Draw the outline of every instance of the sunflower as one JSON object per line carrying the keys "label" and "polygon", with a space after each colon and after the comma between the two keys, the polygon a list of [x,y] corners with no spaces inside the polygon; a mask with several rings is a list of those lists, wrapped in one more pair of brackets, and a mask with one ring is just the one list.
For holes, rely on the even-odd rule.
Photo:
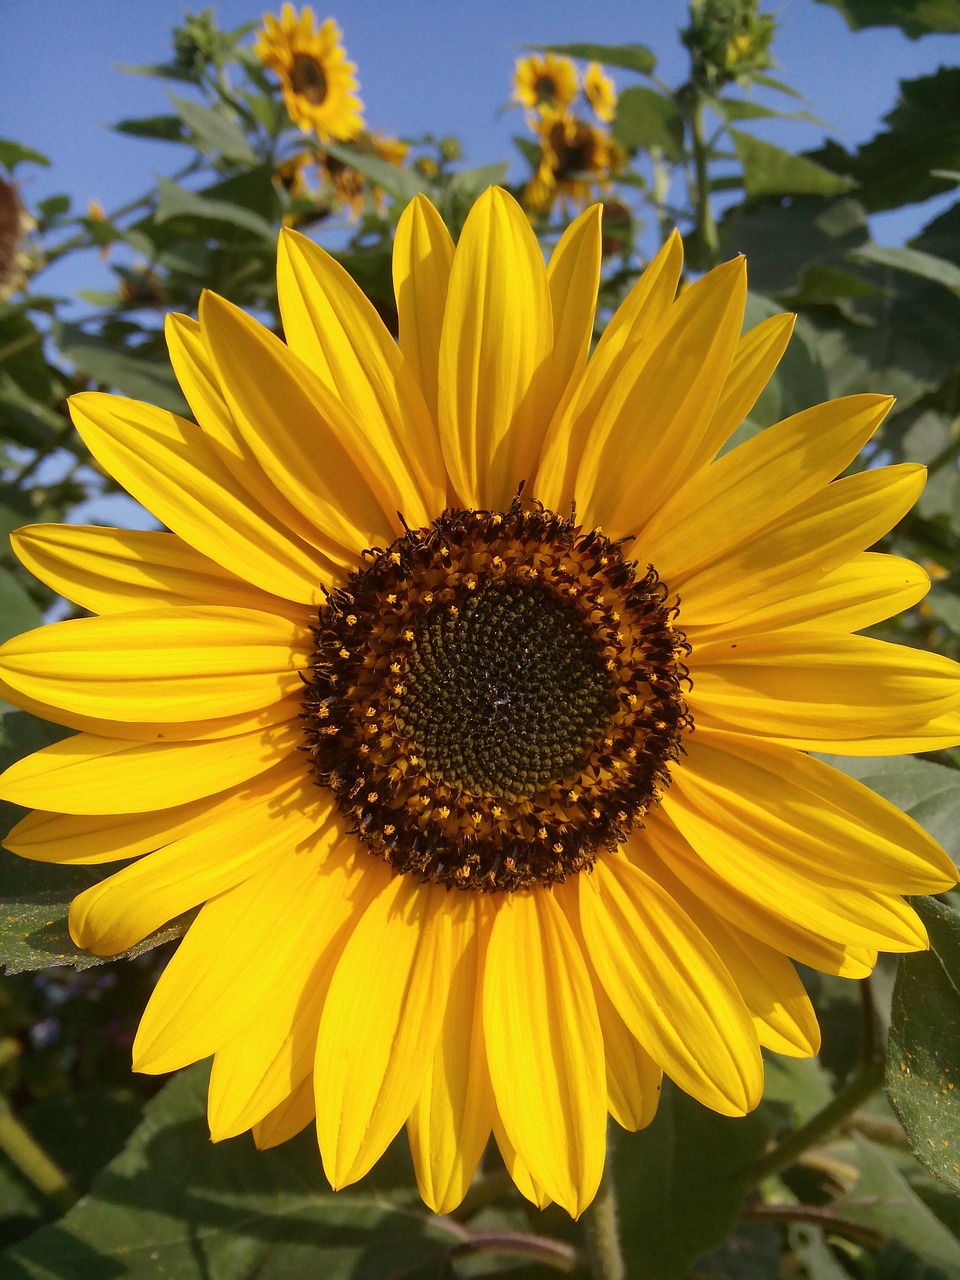
{"label": "sunflower", "polygon": [[[331,155],[321,152],[318,156],[320,173],[328,186],[336,203],[346,209],[352,220],[359,219],[366,205],[368,193],[381,217],[386,207],[386,198],[383,189],[368,182],[364,175],[348,164]],[[378,131],[370,134],[365,131],[355,139],[356,148],[364,154],[375,156],[396,168],[401,168],[409,152],[409,144],[400,139],[385,135]]]}
{"label": "sunflower", "polygon": [[291,4],[285,2],[279,19],[267,13],[253,49],[260,60],[280,77],[284,102],[291,119],[305,132],[314,132],[321,141],[351,140],[363,129],[363,105],[357,96],[356,66],[346,58],[339,29],[334,19],[328,19],[316,30],[314,10],[306,5],[298,16]]}
{"label": "sunflower", "polygon": [[540,161],[537,169],[524,190],[524,204],[533,211],[548,211],[557,198],[581,204],[590,198],[596,186],[607,187],[611,176],[621,170],[625,159],[623,150],[609,132],[591,125],[566,111],[544,112],[536,128],[540,144]]}
{"label": "sunflower", "polygon": [[573,62],[568,57],[547,53],[534,55],[517,60],[514,75],[514,100],[533,111],[562,110],[570,106],[576,98],[579,87],[578,73]]}
{"label": "sunflower", "polygon": [[598,119],[609,124],[614,118],[617,102],[617,95],[613,80],[605,74],[600,64],[592,61],[588,66],[583,78],[583,90]]}
{"label": "sunflower", "polygon": [[839,477],[890,407],[886,395],[854,395],[800,412],[720,455],[784,353],[792,319],[777,315],[740,336],[747,280],[742,258],[724,264],[677,294],[682,244],[672,236],[617,311],[591,355],[600,259],[600,209],[584,212],[563,235],[547,266],[521,207],[493,188],[471,210],[456,248],[432,204],[418,197],[399,220],[394,256],[399,344],[343,268],[295,231],[281,233],[278,284],[286,344],[216,294],[204,295],[198,319],[168,317],[170,357],[197,420],[95,391],[71,398],[73,421],[95,458],[171,532],[39,525],[14,536],[19,557],[39,578],[98,616],[52,623],[0,649],[0,693],[80,733],[18,762],[3,776],[2,796],[35,809],[11,833],[8,847],[27,858],[71,864],[132,860],[73,901],[69,924],[78,945],[115,956],[176,916],[200,907],[146,1007],[133,1050],[137,1070],[164,1073],[213,1054],[208,1117],[214,1140],[249,1130],[267,1148],[315,1121],[325,1171],[335,1188],[362,1178],[405,1124],[423,1200],[439,1212],[459,1204],[492,1133],[521,1192],[579,1215],[594,1195],[603,1169],[607,1115],[635,1130],[654,1117],[662,1074],[723,1115],[744,1114],[762,1095],[761,1046],[800,1057],[818,1052],[818,1023],[791,961],[852,978],[869,974],[878,952],[925,948],[924,926],[900,895],[945,891],[957,877],[945,854],[912,819],[806,751],[879,754],[932,749],[960,742],[960,667],[943,657],[853,634],[923,597],[928,576],[908,561],[866,551],[918,498],[924,469],[901,464]]}

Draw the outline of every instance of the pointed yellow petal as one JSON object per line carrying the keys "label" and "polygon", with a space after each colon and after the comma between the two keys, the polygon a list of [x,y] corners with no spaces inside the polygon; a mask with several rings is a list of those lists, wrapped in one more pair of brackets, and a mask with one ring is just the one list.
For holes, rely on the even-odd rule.
{"label": "pointed yellow petal", "polygon": [[370,301],[345,269],[317,245],[290,229],[281,233],[278,255],[278,293],[285,335],[290,348],[343,403],[369,445],[361,455],[367,467],[375,466],[395,492],[407,521],[414,527],[428,524],[445,506],[445,477],[435,423],[416,378]]}
{"label": "pointed yellow petal", "polygon": [[314,1120],[315,1114],[314,1092],[312,1079],[308,1076],[299,1083],[285,1100],[253,1127],[254,1142],[258,1150],[265,1150],[281,1144],[298,1134]]}
{"label": "pointed yellow petal", "polygon": [[837,399],[793,415],[743,443],[696,473],[674,493],[634,541],[624,547],[625,558],[654,563],[663,580],[671,586],[697,569],[727,555],[730,550],[823,488],[851,462],[887,413],[893,398],[873,395],[859,395]]}
{"label": "pointed yellow petal", "polygon": [[[323,842],[330,847],[326,857],[293,857],[246,882],[232,897],[230,920],[243,919],[246,911],[253,915],[253,935],[245,935],[241,950],[232,942],[212,948],[213,959],[205,964],[202,996],[209,1006],[236,1003],[236,973],[255,970],[257,981],[245,983],[245,1019],[233,1034],[224,1039],[222,1017],[186,1009],[179,1019],[213,1024],[219,1029],[208,1097],[208,1120],[215,1141],[240,1133],[272,1112],[305,1079],[311,1084],[317,1034],[326,993],[352,926],[390,875],[363,848],[347,853],[355,843],[349,836],[338,835],[335,819],[327,826]],[[207,929],[230,930],[226,904],[222,924],[205,919]]]}
{"label": "pointed yellow petal", "polygon": [[166,808],[209,796],[249,779],[295,754],[303,744],[303,730],[298,720],[220,740],[186,743],[146,743],[81,734],[58,742],[16,762],[0,778],[0,795],[14,804],[72,814],[133,814]]}
{"label": "pointed yellow petal", "polygon": [[90,451],[107,472],[161,521],[206,557],[262,589],[297,602],[314,603],[321,599],[319,583],[340,581],[340,573],[329,560],[299,539],[276,513],[259,505],[224,465],[217,450],[200,429],[173,414],[112,395],[88,392],[70,398],[71,419]]}
{"label": "pointed yellow petal", "polygon": [[550,1206],[551,1198],[547,1193],[536,1181],[523,1161],[517,1153],[506,1134],[498,1115],[494,1118],[493,1131],[496,1142],[507,1171],[520,1192],[526,1199],[542,1210]]}
{"label": "pointed yellow petal", "polygon": [[356,1181],[374,1165],[409,1115],[421,1090],[441,1029],[445,996],[450,984],[451,923],[444,886],[420,884],[406,876],[395,875],[356,924],[333,976],[321,1018],[315,1064],[318,1139],[327,1177],[335,1189]]}
{"label": "pointed yellow petal", "polygon": [[657,879],[661,878],[664,868],[668,868],[702,901],[742,931],[813,969],[848,978],[861,978],[869,975],[876,961],[876,949],[847,946],[825,938],[797,923],[789,902],[782,903],[779,911],[744,894],[730,884],[720,871],[714,871],[701,860],[670,819],[661,811],[648,819],[642,832],[634,833],[623,848],[627,856]]}
{"label": "pointed yellow petal", "polygon": [[71,935],[77,945],[100,955],[113,955],[134,945],[157,928],[200,903],[239,884],[256,871],[294,853],[298,846],[311,840],[332,801],[302,774],[302,762],[296,761],[261,776],[238,792],[230,809],[222,818],[187,834],[81,893],[72,903],[69,918]]}
{"label": "pointed yellow petal", "polygon": [[600,409],[625,371],[663,324],[675,297],[682,264],[682,245],[678,233],[673,233],[650,263],[610,321],[588,361],[579,386],[551,423],[532,492],[550,509],[560,512],[566,509],[574,495],[576,479],[584,449]]}
{"label": "pointed yellow petal", "polygon": [[438,212],[425,196],[417,196],[406,208],[398,221],[392,258],[393,280],[399,319],[399,349],[417,379],[433,421],[437,422],[438,370],[441,332],[454,251],[454,243]]}
{"label": "pointed yellow petal", "polygon": [[459,894],[447,905],[452,927],[452,959],[451,982],[441,1034],[423,1086],[406,1125],[420,1193],[426,1204],[436,1213],[451,1213],[463,1200],[490,1134],[495,1108],[486,1060],[482,1020],[482,982],[490,914],[484,902],[474,900],[475,895]]}
{"label": "pointed yellow petal", "polygon": [[733,728],[803,750],[887,754],[927,749],[926,729],[932,720],[957,708],[960,701],[960,666],[943,656],[866,637],[796,629],[715,642],[697,649],[689,663],[693,684],[688,700],[696,723],[700,712],[706,713],[703,722],[719,728]]}
{"label": "pointed yellow petal", "polygon": [[926,472],[922,466],[906,464],[858,473],[836,480],[715,562],[670,584],[681,596],[683,626],[715,627],[799,594],[855,554],[860,553],[889,531],[914,504],[922,491]]}
{"label": "pointed yellow petal", "polygon": [[577,387],[585,366],[592,342],[601,263],[601,205],[595,205],[585,211],[567,227],[549,260],[547,275],[553,314],[554,344],[550,377],[555,388],[562,390],[556,412],[561,412]]}
{"label": "pointed yellow petal", "polygon": [[593,964],[612,1001],[633,1034],[678,1085],[707,1106],[725,1115],[742,1115],[756,1106],[762,1093],[763,1071],[756,1034],[747,1010],[723,962],[703,934],[658,883],[619,854],[600,859],[590,876],[579,876],[581,921]]}
{"label": "pointed yellow petal", "polygon": [[746,291],[746,270],[741,258],[715,269],[685,291],[670,312],[661,332],[651,337],[620,376],[593,419],[577,475],[575,490],[579,512],[587,527],[598,525],[614,530],[614,536],[632,533],[645,524],[675,489],[684,473],[712,455],[703,452],[703,441],[729,373],[741,330]]}
{"label": "pointed yellow petal", "polygon": [[536,1182],[575,1218],[588,1206],[596,1192],[604,1162],[606,1106],[605,1072],[601,1031],[589,976],[573,931],[552,890],[509,893],[498,901],[484,980],[484,1024],[490,1072],[500,1118],[509,1141]]}
{"label": "pointed yellow petal", "polygon": [[46,585],[93,613],[110,613],[166,605],[196,604],[228,605],[271,611],[290,616],[296,606],[243,580],[208,559],[171,533],[130,531],[91,526],[49,524],[28,526],[11,533],[11,546],[23,564]]}
{"label": "pointed yellow petal", "polygon": [[763,605],[752,609],[731,623],[723,622],[700,627],[685,623],[685,631],[695,648],[719,640],[737,638],[794,627],[842,632],[858,631],[896,615],[920,601],[930,589],[930,578],[921,566],[901,557],[864,552],[825,574],[811,586],[806,584],[787,598],[779,599],[773,591]]}
{"label": "pointed yellow petal", "polygon": [[308,662],[312,646],[309,632],[281,617],[252,610],[196,607],[192,608],[147,610],[114,616],[71,620],[42,627],[8,641],[0,651],[0,669],[8,682],[28,696],[56,703],[79,714],[129,721],[175,721],[242,713],[276,702],[300,686],[299,670]]}
{"label": "pointed yellow petal", "polygon": [[549,360],[553,341],[552,313],[546,271],[539,245],[522,210],[513,198],[497,188],[489,188],[472,207],[463,229],[452,267],[440,349],[439,384],[439,423],[445,464],[459,499],[469,508],[504,510],[522,482],[532,480],[549,416],[563,389],[548,387]]}

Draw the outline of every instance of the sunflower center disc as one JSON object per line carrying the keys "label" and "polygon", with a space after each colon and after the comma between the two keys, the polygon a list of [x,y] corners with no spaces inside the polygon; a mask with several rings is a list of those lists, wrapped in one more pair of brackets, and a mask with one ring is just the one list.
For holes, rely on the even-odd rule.
{"label": "sunflower center disc", "polygon": [[447,511],[428,529],[410,530],[388,548],[367,553],[370,563],[352,575],[345,590],[332,592],[315,626],[316,649],[304,698],[304,724],[317,780],[331,790],[362,841],[396,870],[464,889],[508,891],[556,881],[591,867],[601,851],[615,849],[669,783],[668,762],[678,757],[682,735],[692,726],[681,692],[688,647],[673,621],[665,589],[652,567],[640,576],[612,541],[541,509],[527,510],[516,501],[507,513]]}
{"label": "sunflower center disc", "polygon": [[308,99],[312,105],[319,106],[325,101],[328,89],[327,79],[323,68],[319,61],[311,55],[300,52],[294,54],[290,74],[290,81],[296,93]]}

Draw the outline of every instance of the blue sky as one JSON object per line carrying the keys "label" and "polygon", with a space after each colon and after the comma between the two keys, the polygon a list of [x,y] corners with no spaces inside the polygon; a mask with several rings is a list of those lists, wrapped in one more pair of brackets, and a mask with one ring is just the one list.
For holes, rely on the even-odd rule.
{"label": "blue sky", "polygon": [[[656,51],[661,76],[674,85],[684,78],[687,57],[675,33],[686,21],[686,0],[601,0],[589,5],[571,0],[406,1],[352,0],[338,9],[318,8],[318,16],[335,15],[343,28],[349,54],[358,65],[369,126],[409,137],[428,130],[460,136],[468,163],[478,164],[512,157],[511,133],[523,131],[519,112],[499,110],[509,98],[512,67],[523,45],[591,39],[612,43],[640,40]],[[122,117],[158,113],[170,109],[163,83],[122,73],[118,66],[164,60],[170,53],[169,33],[184,11],[179,0],[3,0],[3,38],[0,42],[0,133],[43,151],[54,161],[51,170],[23,170],[28,205],[54,192],[68,191],[81,212],[91,196],[110,209],[143,192],[156,174],[172,172],[182,155],[181,149],[112,134],[106,126]],[[891,28],[850,34],[837,11],[814,0],[777,0],[780,31],[774,49],[782,78],[806,95],[813,110],[832,126],[827,131],[848,147],[871,136],[896,99],[897,82],[957,61],[960,37],[932,36],[913,43]],[[766,137],[792,148],[817,146],[825,131],[808,125],[782,123],[764,128]],[[916,211],[877,220],[874,235],[884,243],[898,243],[919,227],[923,215]],[[259,18],[263,8],[253,0],[220,0],[214,7],[222,25],[231,27]],[[625,73],[616,74],[619,87],[637,82]]]}

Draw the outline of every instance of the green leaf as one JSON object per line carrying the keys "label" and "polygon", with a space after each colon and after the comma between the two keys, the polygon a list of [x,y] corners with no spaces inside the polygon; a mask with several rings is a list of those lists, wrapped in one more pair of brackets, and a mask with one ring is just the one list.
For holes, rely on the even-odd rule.
{"label": "green leaf", "polygon": [[743,121],[759,119],[778,119],[809,123],[825,129],[829,128],[827,123],[812,113],[805,111],[784,112],[773,109],[751,100],[739,98],[721,98],[715,100],[717,109],[729,121]]}
{"label": "green leaf", "polygon": [[490,186],[502,185],[507,181],[508,166],[507,162],[498,162],[459,171],[453,175],[446,193],[455,200],[472,204],[480,194]]}
{"label": "green leaf", "polygon": [[812,197],[796,197],[789,202],[769,200],[730,211],[721,222],[721,236],[724,253],[728,255],[739,251],[746,254],[751,288],[761,293],[777,295],[791,294],[798,289],[806,271],[812,264],[829,265],[844,262],[848,251],[863,244],[869,236],[865,211],[856,199],[846,196],[834,200]]}
{"label": "green leaf", "polygon": [[770,1116],[761,1110],[737,1119],[720,1117],[666,1082],[658,1113],[650,1127],[637,1134],[618,1134],[612,1155],[627,1273],[648,1280],[682,1280],[700,1255],[722,1243],[735,1225],[749,1188],[751,1169],[767,1143],[771,1129]]}
{"label": "green leaf", "polygon": [[625,89],[619,96],[613,128],[614,137],[629,151],[659,149],[670,159],[677,160],[682,156],[684,139],[684,121],[672,98],[643,85]]}
{"label": "green leaf", "polygon": [[930,938],[930,952],[900,956],[894,988],[885,1087],[891,1103],[905,1129],[917,1159],[935,1177],[960,1194],[960,913],[935,899],[922,897],[911,901],[926,925]]}
{"label": "green leaf", "polygon": [[211,1145],[205,1118],[206,1063],[180,1074],[146,1105],[145,1116],[121,1154],[96,1178],[88,1194],[54,1226],[44,1227],[0,1256],[0,1272],[6,1280],[63,1280],[70,1278],[141,1280],[300,1280],[305,1276],[334,1280],[382,1280],[387,1276],[442,1280],[453,1276],[448,1260],[449,1250],[464,1239],[464,1228],[424,1209],[408,1190],[413,1178],[407,1161],[400,1184],[387,1182],[383,1163],[359,1185],[335,1194],[327,1189],[312,1129],[278,1148],[258,1153],[248,1135]]}
{"label": "green leaf", "polygon": [[79,372],[112,389],[134,398],[183,414],[189,412],[171,368],[167,362],[117,350],[97,334],[88,334],[76,325],[58,323],[53,328],[54,341],[64,356],[73,362]]}
{"label": "green leaf", "polygon": [[179,116],[193,135],[199,149],[209,154],[251,165],[258,163],[258,158],[239,123],[233,118],[206,105],[181,98],[171,91],[169,96]]}
{"label": "green leaf", "polygon": [[912,40],[929,33],[960,33],[960,7],[955,0],[817,0],[822,4],[829,4],[841,13],[849,26],[854,31],[869,27],[897,26]]}
{"label": "green leaf", "polygon": [[574,58],[598,62],[648,75],[652,74],[656,66],[656,58],[653,52],[647,47],[638,43],[619,45],[577,42],[568,44],[526,45],[527,49],[561,54]]}
{"label": "green leaf", "polygon": [[187,139],[183,124],[179,117],[172,115],[159,115],[156,116],[122,120],[112,126],[113,131],[126,135],[170,142],[185,143]]}
{"label": "green leaf", "polygon": [[887,267],[933,281],[960,295],[960,267],[942,258],[916,249],[889,247],[869,244],[859,249],[852,255],[855,260],[868,262]]}
{"label": "green leaf", "polygon": [[265,218],[251,210],[225,200],[215,199],[188,191],[170,180],[160,178],[157,183],[159,199],[155,215],[156,222],[161,224],[179,217],[188,217],[238,227],[253,233],[259,238],[272,243],[276,237],[275,228]]}
{"label": "green leaf", "polygon": [[818,757],[869,787],[908,814],[941,844],[954,861],[960,864],[960,831],[956,819],[960,806],[960,771],[929,761],[912,757],[848,757],[823,754]]}
{"label": "green leaf", "polygon": [[51,162],[47,156],[33,149],[12,140],[0,137],[0,163],[12,174],[17,166],[22,163],[34,163],[48,168]]}
{"label": "green leaf", "polygon": [[39,608],[21,584],[10,571],[0,569],[0,642],[40,625],[42,620]]}
{"label": "green leaf", "polygon": [[952,1280],[960,1280],[960,1243],[914,1192],[888,1156],[881,1148],[858,1135],[852,1142],[831,1146],[831,1154],[854,1164],[860,1170],[857,1182],[849,1191],[831,1203],[831,1211],[839,1216],[899,1241],[920,1258],[937,1267]]}
{"label": "green leaf", "polygon": [[392,165],[376,154],[347,144],[329,142],[323,144],[323,150],[341,162],[354,169],[397,200],[407,203],[419,194],[429,193],[430,185],[426,179],[413,171]]}
{"label": "green leaf", "polygon": [[837,196],[857,185],[852,179],[836,174],[802,155],[797,155],[740,130],[730,128],[729,132],[733,141],[744,172],[744,185],[748,199],[772,195],[792,195]]}

